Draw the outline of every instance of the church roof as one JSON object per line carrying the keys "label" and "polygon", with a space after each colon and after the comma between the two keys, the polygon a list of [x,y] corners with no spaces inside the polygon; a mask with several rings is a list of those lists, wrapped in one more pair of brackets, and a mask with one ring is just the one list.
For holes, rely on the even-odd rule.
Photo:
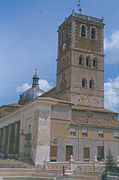
{"label": "church roof", "polygon": [[5,104],[1,106],[0,107],[0,108],[5,107],[19,107],[17,108],[21,107],[21,105],[16,103],[12,103],[10,104]]}
{"label": "church roof", "polygon": [[60,99],[58,99],[51,97],[45,97],[39,96],[41,97],[36,98],[36,100],[41,100],[52,101],[58,103],[62,103],[72,105],[72,103],[68,101]]}
{"label": "church roof", "polygon": [[41,97],[55,97],[56,95],[56,87],[54,87],[54,88],[48,91],[41,95]]}
{"label": "church roof", "polygon": [[72,105],[71,108],[75,110],[80,110],[89,111],[102,112],[112,114],[117,114],[119,113],[109,110],[108,110],[104,108],[98,107],[85,106],[81,105],[83,106],[79,105],[75,105],[72,103],[68,101],[64,100],[51,97],[45,97],[41,96],[35,99],[38,100],[49,100],[54,102],[68,104]]}
{"label": "church roof", "polygon": [[38,80],[39,82],[39,78],[36,71],[35,74],[32,79],[33,79],[32,87],[27,90],[23,92],[24,93],[20,95],[20,102],[24,101],[28,101],[38,97],[39,96],[40,96],[45,92],[39,88],[39,84]]}

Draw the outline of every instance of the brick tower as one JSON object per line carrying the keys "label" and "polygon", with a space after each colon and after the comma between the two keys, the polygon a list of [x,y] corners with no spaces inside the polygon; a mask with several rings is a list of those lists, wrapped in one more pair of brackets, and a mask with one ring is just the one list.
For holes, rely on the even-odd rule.
{"label": "brick tower", "polygon": [[104,50],[103,46],[104,34],[104,20],[84,15],[76,13],[73,11],[71,15],[59,26],[58,31],[58,46],[57,69],[57,79],[56,92],[57,98],[67,100],[75,104],[90,106],[100,107],[104,107]]}

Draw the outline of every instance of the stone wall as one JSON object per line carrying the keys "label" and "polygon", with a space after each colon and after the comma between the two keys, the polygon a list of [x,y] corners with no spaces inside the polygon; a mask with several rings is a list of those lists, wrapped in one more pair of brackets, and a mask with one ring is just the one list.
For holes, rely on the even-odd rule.
{"label": "stone wall", "polygon": [[[104,107],[104,49],[103,45],[104,31],[104,27],[103,20],[101,19],[91,17],[80,14],[77,14],[73,12],[71,16],[64,21],[58,29],[58,47],[57,70],[57,78],[56,93],[58,98],[69,101],[75,104],[93,106],[100,107]],[[81,29],[82,25],[86,25],[86,37],[81,37]],[[91,29],[92,27],[96,29],[96,38],[91,40]],[[87,83],[85,88],[82,87],[82,79],[86,79]],[[86,58],[89,57],[91,62],[89,67],[86,64]],[[79,64],[79,57],[83,55],[83,64]],[[94,84],[93,88],[90,88],[89,85],[90,80],[93,80]],[[96,59],[97,67],[94,67],[93,62],[94,59]],[[68,37],[67,34],[67,29],[68,31]]]}

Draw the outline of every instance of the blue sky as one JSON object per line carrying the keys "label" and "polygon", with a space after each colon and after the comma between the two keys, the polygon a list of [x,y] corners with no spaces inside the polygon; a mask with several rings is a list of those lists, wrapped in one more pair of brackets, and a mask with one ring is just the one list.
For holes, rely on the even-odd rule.
{"label": "blue sky", "polygon": [[[20,92],[18,92],[18,88],[22,86],[24,83],[31,84],[32,82],[32,77],[36,68],[37,68],[40,79],[48,81],[49,88],[55,86],[56,78],[56,69],[57,47],[57,30],[59,25],[63,22],[65,17],[68,17],[71,13],[73,8],[76,12],[78,11],[77,4],[77,0],[0,0],[0,105],[18,102]],[[82,13],[88,15],[101,18],[104,16],[105,26],[105,86],[108,93],[106,93],[107,98],[106,101],[106,107],[118,111],[119,107],[118,95],[119,69],[119,54],[118,50],[119,46],[119,15],[118,10],[119,4],[119,0],[81,0]],[[115,100],[117,101],[109,105],[109,100],[113,93]]]}

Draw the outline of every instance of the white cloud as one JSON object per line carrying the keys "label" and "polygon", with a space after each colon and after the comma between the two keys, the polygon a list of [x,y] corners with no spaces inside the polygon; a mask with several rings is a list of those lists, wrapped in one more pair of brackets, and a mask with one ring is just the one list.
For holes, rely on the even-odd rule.
{"label": "white cloud", "polygon": [[[43,80],[39,80],[39,85],[40,89],[41,89],[46,92],[47,91],[51,89],[52,87],[53,89],[53,83],[49,83],[47,80],[41,79]],[[22,86],[17,87],[16,91],[20,93],[22,93],[28,89],[31,88],[32,85],[27,84],[29,83],[25,83],[21,85]]]}
{"label": "white cloud", "polygon": [[21,93],[25,91],[30,88],[31,88],[31,85],[27,84],[29,83],[24,83],[24,84],[18,87],[17,87],[16,91]]}
{"label": "white cloud", "polygon": [[104,49],[106,53],[106,63],[114,64],[115,63],[119,63],[119,30],[115,30],[110,36],[109,38],[105,38],[104,43]]}
{"label": "white cloud", "polygon": [[105,108],[118,112],[119,112],[119,76],[118,76],[114,79],[109,79],[108,82],[107,81],[104,85],[105,91]]}
{"label": "white cloud", "polygon": [[49,83],[47,80],[41,79],[43,80],[39,80],[39,85],[40,89],[44,90],[45,92],[51,89],[52,87],[53,89],[53,83]]}

